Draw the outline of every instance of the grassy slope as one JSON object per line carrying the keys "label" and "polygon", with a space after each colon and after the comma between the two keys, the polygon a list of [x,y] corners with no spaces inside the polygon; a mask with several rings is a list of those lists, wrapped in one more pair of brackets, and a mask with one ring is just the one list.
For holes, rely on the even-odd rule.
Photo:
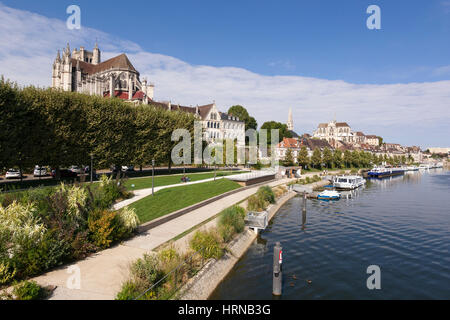
{"label": "grassy slope", "polygon": [[239,184],[236,183],[227,179],[220,179],[220,180],[185,186],[164,189],[156,193],[154,197],[150,196],[145,198],[130,205],[130,208],[135,208],[138,215],[142,223],[150,221],[165,215],[200,202],[232,190],[239,188]]}
{"label": "grassy slope", "polygon": [[[145,178],[131,179],[127,180],[125,186],[130,190],[137,190],[144,189],[152,187],[152,177],[147,177],[149,178]],[[155,187],[163,186],[182,183],[181,181],[182,175],[176,175],[174,176],[155,176],[154,181],[155,179]],[[203,173],[201,174],[187,174],[186,176],[190,178],[191,182],[196,181],[208,179],[214,177],[214,173]],[[217,177],[239,174],[242,172],[217,172]],[[131,188],[134,183],[135,187]]]}

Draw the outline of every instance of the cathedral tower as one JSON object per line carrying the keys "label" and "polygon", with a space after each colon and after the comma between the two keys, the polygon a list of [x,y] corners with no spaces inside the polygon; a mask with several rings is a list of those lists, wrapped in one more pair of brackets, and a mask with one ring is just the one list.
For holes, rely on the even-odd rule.
{"label": "cathedral tower", "polygon": [[98,43],[96,41],[95,47],[93,51],[93,57],[92,64],[97,65],[101,63],[101,53],[98,47]]}
{"label": "cathedral tower", "polygon": [[287,127],[289,131],[293,131],[294,129],[293,119],[292,108],[289,109],[289,113]]}

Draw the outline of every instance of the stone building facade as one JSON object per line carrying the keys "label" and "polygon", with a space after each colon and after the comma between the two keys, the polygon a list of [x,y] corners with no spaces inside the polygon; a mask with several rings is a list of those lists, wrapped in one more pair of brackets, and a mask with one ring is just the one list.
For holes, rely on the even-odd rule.
{"label": "stone building facade", "polygon": [[107,97],[118,97],[124,100],[136,103],[147,103],[153,99],[154,87],[145,80],[141,81],[139,72],[134,67],[128,58],[125,53],[102,62],[101,57],[101,52],[97,43],[92,51],[87,51],[84,47],[76,48],[71,52],[69,44],[67,46],[63,51],[62,56],[59,50],[53,64],[52,75],[52,88],[68,91],[100,96]]}

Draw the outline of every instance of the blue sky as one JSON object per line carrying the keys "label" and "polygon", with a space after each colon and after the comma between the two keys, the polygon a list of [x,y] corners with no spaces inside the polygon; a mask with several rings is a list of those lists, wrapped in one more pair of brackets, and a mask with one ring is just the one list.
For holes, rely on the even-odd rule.
{"label": "blue sky", "polygon": [[[330,79],[340,79],[355,83],[389,83],[446,80],[450,79],[450,72],[438,72],[439,68],[450,64],[450,1],[441,0],[429,1],[390,0],[386,1],[370,0],[320,1],[265,1],[261,0],[229,1],[194,0],[190,1],[135,1],[131,3],[115,1],[12,1],[2,0],[5,5],[39,13],[52,18],[66,19],[65,9],[71,4],[78,4],[82,10],[82,24],[98,29],[139,44],[144,50],[172,56],[192,64],[202,64],[216,66],[233,66],[268,75],[297,75]],[[382,16],[382,30],[374,31],[366,29],[367,7],[371,4],[380,5]]]}
{"label": "blue sky", "polygon": [[[361,0],[329,1],[185,1],[68,1],[58,0],[36,1],[0,0],[0,74],[24,84],[49,86],[51,78],[51,66],[57,50],[70,42],[72,48],[84,45],[89,51],[98,37],[104,60],[124,51],[141,74],[156,85],[155,94],[158,101],[168,100],[186,105],[206,104],[215,100],[221,110],[226,111],[232,104],[243,104],[260,124],[269,120],[287,122],[288,108],[293,107],[295,128],[298,133],[312,132],[319,122],[330,122],[336,112],[338,121],[346,121],[356,130],[383,136],[389,142],[423,146],[450,146],[450,0],[418,1],[365,1]],[[82,29],[70,31],[65,27],[67,5],[78,4],[82,11]],[[366,26],[367,8],[371,3],[381,7],[382,30],[368,30]]]}

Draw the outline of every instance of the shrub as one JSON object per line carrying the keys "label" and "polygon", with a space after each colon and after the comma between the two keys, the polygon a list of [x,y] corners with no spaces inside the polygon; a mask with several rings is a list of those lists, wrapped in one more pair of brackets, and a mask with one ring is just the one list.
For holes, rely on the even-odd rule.
{"label": "shrub", "polygon": [[[273,191],[275,195],[276,198],[279,198],[287,192],[287,189],[286,188],[282,186],[279,186],[275,188],[274,187]],[[299,182],[300,181],[296,180],[298,181],[292,184],[295,184]]]}
{"label": "shrub", "polygon": [[139,288],[139,286],[134,282],[129,280],[123,284],[121,290],[116,296],[116,300],[133,300],[138,298],[140,294],[141,294],[146,290],[141,290],[144,288]]}
{"label": "shrub", "polygon": [[114,239],[114,220],[117,214],[116,212],[104,210],[103,211],[97,210],[90,214],[88,220],[88,225],[90,233],[90,237],[94,244],[98,247],[104,249],[109,247],[111,243]]}
{"label": "shrub", "polygon": [[136,230],[140,223],[139,217],[138,217],[134,208],[130,208],[126,207],[124,208],[118,212],[117,217],[118,223],[119,221],[120,226],[124,231],[124,235],[129,235],[134,231]]}
{"label": "shrub", "polygon": [[257,194],[259,196],[265,201],[271,204],[275,203],[275,196],[272,189],[268,186],[263,186],[258,189]]}
{"label": "shrub", "polygon": [[267,205],[263,198],[262,198],[256,194],[251,196],[248,199],[247,209],[250,211],[256,211],[258,212],[263,211],[266,209]]}
{"label": "shrub", "polygon": [[144,254],[143,258],[139,259],[133,263],[130,270],[133,278],[139,285],[140,281],[146,288],[150,288],[151,286],[155,284],[159,281],[164,277],[164,273],[159,262],[157,257],[153,255]]}
{"label": "shrub", "polygon": [[0,207],[0,233],[2,233],[2,238],[8,237],[6,238],[11,244],[9,255],[14,256],[15,252],[20,250],[22,242],[31,241],[38,244],[42,239],[46,231],[46,226],[42,223],[40,218],[36,216],[36,210],[33,204],[24,205],[14,202],[6,208]]}
{"label": "shrub", "polygon": [[16,299],[19,300],[35,300],[42,299],[44,296],[44,291],[36,282],[32,281],[23,281],[14,286],[13,290],[12,292]]}
{"label": "shrub", "polygon": [[231,225],[219,225],[218,227],[218,231],[223,241],[223,242],[227,243],[231,241],[236,233],[234,229]]}
{"label": "shrub", "polygon": [[87,200],[87,193],[85,189],[76,185],[71,186],[67,188],[64,183],[61,183],[59,190],[64,193],[67,198],[68,208],[68,213],[72,219],[82,220],[82,210],[85,208]]}
{"label": "shrub", "polygon": [[10,263],[2,263],[4,262],[0,263],[0,287],[3,285],[8,283],[12,281],[16,273],[16,270],[10,266]]}
{"label": "shrub", "polygon": [[102,175],[100,183],[96,187],[91,189],[93,194],[93,198],[95,202],[95,207],[103,209],[109,208],[116,200],[121,199],[126,199],[130,197],[132,193],[128,192],[125,187],[125,184],[123,180],[117,182],[111,178],[113,177],[108,178],[106,175]]}
{"label": "shrub", "polygon": [[217,233],[212,230],[208,231],[197,231],[194,235],[190,241],[190,247],[201,255],[204,259],[208,259],[212,258],[219,259],[223,256],[224,251],[222,247],[219,239]]}
{"label": "shrub", "polygon": [[118,184],[111,179],[103,178],[102,182],[93,186],[71,185],[62,184],[55,188],[37,188],[0,196],[0,285],[9,283],[16,279],[21,279],[30,277],[74,259],[84,258],[92,252],[109,247],[113,241],[117,241],[130,236],[140,223],[135,211],[126,208],[118,212],[111,212],[107,209],[119,198],[125,198],[130,195],[122,184]]}
{"label": "shrub", "polygon": [[177,251],[172,247],[163,250],[158,253],[158,258],[162,265],[166,268],[167,265],[172,263],[174,261],[178,261],[180,257]]}
{"label": "shrub", "polygon": [[221,212],[220,217],[218,223],[218,229],[220,234],[225,242],[229,242],[236,233],[240,233],[244,230],[245,226],[245,211],[242,207],[236,206],[228,208]]}

